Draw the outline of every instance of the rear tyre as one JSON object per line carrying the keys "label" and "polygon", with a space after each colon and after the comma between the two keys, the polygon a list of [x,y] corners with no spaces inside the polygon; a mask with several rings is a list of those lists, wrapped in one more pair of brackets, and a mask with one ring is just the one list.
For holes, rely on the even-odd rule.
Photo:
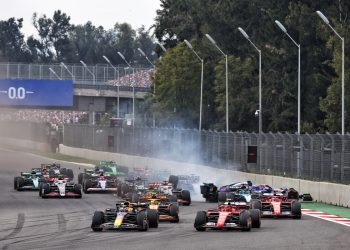
{"label": "rear tyre", "polygon": [[74,174],[72,169],[66,169],[66,174],[69,179],[72,180],[74,179]]}
{"label": "rear tyre", "polygon": [[17,185],[18,179],[21,177],[14,177],[14,189],[17,190]]}
{"label": "rear tyre", "polygon": [[82,186],[83,182],[83,177],[84,173],[79,173],[78,176],[78,184],[81,184]]}
{"label": "rear tyre", "polygon": [[145,211],[143,211],[137,214],[137,224],[139,227],[138,231],[147,231],[149,226],[148,224],[147,217]]}
{"label": "rear tyre", "polygon": [[91,227],[93,231],[102,231],[102,228],[100,227],[104,222],[104,212],[100,211],[95,211],[93,216],[92,221]]}
{"label": "rear tyre", "polygon": [[218,202],[224,203],[226,200],[226,192],[219,192],[218,195]]}
{"label": "rear tyre", "polygon": [[252,221],[251,216],[249,212],[250,211],[244,210],[246,211],[241,212],[239,216],[239,221],[242,228],[242,231],[250,231],[252,226]]}
{"label": "rear tyre", "polygon": [[179,209],[179,207],[177,203],[174,203],[170,205],[169,212],[170,216],[176,217],[174,216],[178,217]]}
{"label": "rear tyre", "polygon": [[90,192],[87,190],[91,187],[91,183],[90,180],[84,180],[83,188],[83,192],[86,194]]}
{"label": "rear tyre", "polygon": [[147,215],[149,226],[149,228],[158,228],[159,222],[159,215],[157,210],[155,209],[148,209],[147,211]]}
{"label": "rear tyre", "polygon": [[198,211],[196,215],[195,222],[194,221],[194,226],[197,231],[205,231],[206,229],[207,228],[203,227],[207,222],[207,213],[204,211]]}
{"label": "rear tyre", "polygon": [[15,177],[17,178],[16,181],[16,188],[18,191],[22,191],[22,187],[24,186],[24,179],[21,177]]}
{"label": "rear tyre", "polygon": [[82,198],[82,186],[79,184],[74,184],[73,189],[73,191],[77,194],[79,195],[75,197],[78,198]]}
{"label": "rear tyre", "polygon": [[170,183],[172,184],[174,189],[176,189],[178,185],[179,180],[178,176],[172,175],[170,175],[169,178],[169,183]]}
{"label": "rear tyre", "polygon": [[260,210],[256,209],[250,209],[249,211],[251,216],[252,224],[252,228],[260,228],[261,226],[261,219]]}
{"label": "rear tyre", "polygon": [[300,202],[296,201],[293,201],[291,205],[291,211],[294,219],[301,219],[302,214],[301,211],[301,206]]}
{"label": "rear tyre", "polygon": [[47,194],[49,194],[51,190],[50,185],[49,183],[43,183],[42,188],[42,192],[41,197],[43,198],[47,198]]}
{"label": "rear tyre", "polygon": [[253,209],[257,209],[261,211],[262,209],[262,205],[261,201],[257,200],[251,200],[251,208]]}
{"label": "rear tyre", "polygon": [[168,199],[170,203],[171,202],[177,202],[177,196],[173,194],[174,195],[170,195]]}
{"label": "rear tyre", "polygon": [[187,190],[182,190],[181,193],[182,199],[186,201],[186,202],[183,203],[183,205],[189,206],[191,203],[191,196],[189,191]]}

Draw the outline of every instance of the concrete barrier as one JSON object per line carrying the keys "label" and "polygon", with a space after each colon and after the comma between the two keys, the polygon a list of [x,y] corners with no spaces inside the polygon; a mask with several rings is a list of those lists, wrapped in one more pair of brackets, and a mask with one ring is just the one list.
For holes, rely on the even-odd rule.
{"label": "concrete barrier", "polygon": [[[97,151],[86,149],[69,147],[60,144],[60,153],[68,155],[81,157],[93,160],[112,160],[123,164],[130,167],[147,166],[156,169],[167,169],[176,174],[196,174],[200,176],[202,182],[213,182],[218,185],[222,185],[234,182],[250,180],[254,183],[268,184],[274,187],[294,187],[301,193],[310,193],[315,200],[331,204],[350,207],[350,186],[346,185],[322,182],[317,182],[276,176],[268,175],[262,175],[223,169],[188,163],[176,162],[159,159],[122,154]],[[5,142],[9,145],[16,145],[28,148],[43,149],[47,149],[46,143],[37,143],[35,142],[12,139]],[[4,142],[2,137],[2,142]]]}

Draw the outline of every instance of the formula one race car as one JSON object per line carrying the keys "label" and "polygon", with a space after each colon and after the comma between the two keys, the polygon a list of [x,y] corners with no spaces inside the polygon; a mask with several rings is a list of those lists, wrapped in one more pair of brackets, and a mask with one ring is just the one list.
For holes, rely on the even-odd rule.
{"label": "formula one race car", "polygon": [[229,201],[218,206],[218,209],[208,209],[208,211],[198,211],[195,219],[194,226],[197,231],[205,231],[207,228],[212,229],[239,229],[245,231],[249,231],[253,228],[260,228],[261,224],[260,211],[257,209],[249,209],[249,205],[245,202]]}
{"label": "formula one race car", "polygon": [[161,192],[171,195],[176,195],[177,197],[177,201],[180,205],[189,206],[191,203],[191,195],[189,190],[184,190],[180,188],[178,188],[179,177],[174,175],[170,175],[168,181],[163,181],[161,185],[160,186]]}
{"label": "formula one race car", "polygon": [[18,177],[14,177],[14,189],[18,191],[27,190],[39,190],[40,185],[43,180],[42,173],[40,168],[32,168],[30,172],[21,172],[21,175]]}
{"label": "formula one race car", "polygon": [[82,196],[82,192],[81,190],[82,188],[80,184],[74,184],[70,182],[67,178],[59,177],[57,178],[51,182],[47,183],[43,183],[40,185],[39,194],[42,198],[54,197],[59,198],[66,198],[70,197],[75,198],[81,198]]}
{"label": "formula one race car", "polygon": [[82,185],[84,184],[84,180],[89,178],[94,175],[96,176],[100,174],[100,173],[104,173],[110,176],[114,176],[116,177],[121,176],[125,176],[128,172],[128,168],[123,166],[118,165],[116,162],[110,161],[101,161],[98,165],[93,168],[85,168],[83,173],[79,173],[78,178],[78,183]]}
{"label": "formula one race car", "polygon": [[110,191],[115,192],[117,191],[117,187],[118,181],[116,177],[112,175],[108,174],[101,173],[97,175],[93,174],[89,176],[85,176],[85,178],[83,184],[83,189],[84,193],[97,192],[106,192]]}
{"label": "formula one race car", "polygon": [[44,177],[48,176],[52,178],[52,177],[63,176],[67,178],[69,178],[69,180],[73,180],[74,178],[74,174],[72,169],[65,168],[61,167],[61,165],[54,162],[55,163],[49,164],[41,164],[42,174]]}
{"label": "formula one race car", "polygon": [[135,229],[141,231],[147,231],[149,227],[158,227],[159,218],[157,210],[146,209],[144,204],[140,204],[127,202],[116,203],[116,208],[108,208],[104,211],[95,211],[94,215],[93,215],[91,227],[93,231],[101,231],[104,229],[112,229],[116,230],[125,229]]}
{"label": "formula one race car", "polygon": [[[177,201],[177,196],[175,195],[167,195],[159,191],[160,190],[153,189],[153,191],[149,191],[143,194],[138,197],[137,198],[139,202],[147,204],[149,209],[154,209],[158,211],[160,221],[164,221],[179,222],[179,207]],[[153,187],[157,185],[157,183],[150,183],[150,186]]]}
{"label": "formula one race car", "polygon": [[225,202],[227,199],[227,195],[230,193],[239,194],[237,193],[244,195],[246,198],[247,202],[249,202],[251,198],[250,193],[251,195],[250,189],[252,185],[251,181],[246,181],[248,182],[239,182],[223,186],[218,189],[218,187],[212,183],[202,183],[204,184],[200,186],[202,196],[206,199],[207,202]]}
{"label": "formula one race car", "polygon": [[298,192],[295,189],[291,188],[288,190],[283,189],[275,190],[271,193],[266,193],[262,194],[259,200],[252,200],[252,207],[261,210],[261,217],[291,217],[295,219],[300,219],[302,214],[301,211],[301,205],[298,200],[299,196]]}

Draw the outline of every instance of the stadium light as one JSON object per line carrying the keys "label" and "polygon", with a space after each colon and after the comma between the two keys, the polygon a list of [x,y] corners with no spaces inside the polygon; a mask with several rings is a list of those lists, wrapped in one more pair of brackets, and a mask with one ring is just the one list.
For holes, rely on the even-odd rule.
{"label": "stadium light", "polygon": [[196,52],[193,48],[193,47],[190,42],[185,39],[184,42],[190,50],[194,51],[193,52],[201,62],[201,76],[200,93],[200,106],[199,123],[199,131],[201,131],[202,127],[202,108],[203,90],[203,81],[204,65],[204,61]]}
{"label": "stadium light", "polygon": [[301,118],[300,105],[301,107],[300,100],[301,91],[300,80],[300,60],[301,62],[300,55],[300,50],[301,46],[291,37],[287,31],[287,29],[277,20],[275,20],[275,22],[278,26],[290,39],[298,48],[298,109],[297,114],[298,112],[297,131],[300,136],[301,130]]}
{"label": "stadium light", "polygon": [[60,65],[66,69],[73,79],[74,79],[74,75],[73,74],[63,62],[61,62]]}
{"label": "stadium light", "polygon": [[346,134],[345,133],[345,82],[344,78],[345,60],[345,52],[344,45],[345,41],[344,37],[340,36],[338,32],[331,26],[329,21],[325,15],[320,11],[316,11],[316,12],[321,19],[328,25],[337,36],[341,39],[342,43],[342,74],[341,93],[341,102],[342,112],[341,125],[342,135]]}
{"label": "stadium light", "polygon": [[[132,112],[133,117],[132,122],[133,120],[133,125],[134,127],[135,113],[135,88],[134,83],[132,87],[133,89],[133,114]],[[135,77],[134,68],[132,67],[131,66],[127,61],[123,54],[122,53],[118,51],[117,54],[118,52],[118,54],[133,71],[133,78],[135,84]]]}
{"label": "stadium light", "polygon": [[58,76],[58,75],[50,66],[49,69],[59,80],[62,80],[62,78]]}
{"label": "stadium light", "polygon": [[147,61],[154,67],[156,66],[149,60],[149,59],[145,53],[141,48],[138,48],[138,50],[142,56],[144,56]]}
{"label": "stadium light", "polygon": [[95,74],[91,71],[89,69],[84,61],[80,60],[80,62],[83,66],[93,77],[93,84],[97,83],[96,82],[96,79]]}
{"label": "stadium light", "polygon": [[226,68],[226,133],[230,132],[229,131],[229,118],[228,101],[228,58],[227,54],[224,53],[218,46],[215,41],[209,34],[205,34],[205,35],[210,42],[220,51],[225,58],[226,62],[225,64]]}
{"label": "stadium light", "polygon": [[166,49],[160,42],[156,41],[156,45],[157,43],[163,51],[164,52],[166,52]]}
{"label": "stadium light", "polygon": [[258,113],[259,123],[259,160],[258,165],[259,163],[259,168],[261,171],[261,144],[262,126],[262,79],[261,64],[262,58],[261,51],[251,40],[248,34],[240,27],[238,29],[242,35],[246,38],[257,51],[259,55],[259,109]]}

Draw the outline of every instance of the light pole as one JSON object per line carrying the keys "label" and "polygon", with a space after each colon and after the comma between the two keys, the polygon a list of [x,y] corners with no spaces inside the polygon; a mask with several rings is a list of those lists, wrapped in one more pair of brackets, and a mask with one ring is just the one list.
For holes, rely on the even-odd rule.
{"label": "light pole", "polygon": [[345,133],[345,92],[344,73],[345,62],[344,57],[344,37],[341,37],[337,31],[331,26],[329,21],[325,15],[320,11],[316,11],[316,12],[320,18],[324,21],[325,24],[329,26],[336,35],[341,39],[342,43],[342,83],[341,87],[342,91],[341,91],[342,113],[341,123],[342,135],[346,134]]}
{"label": "light pole", "polygon": [[62,78],[58,76],[56,72],[50,67],[49,68],[50,72],[52,72],[55,76],[56,77],[60,80],[62,80]]}
{"label": "light pole", "polygon": [[67,71],[71,76],[73,80],[75,80],[74,77],[74,75],[73,74],[63,62],[62,62],[59,64],[67,70]]}
{"label": "light pole", "polygon": [[164,52],[166,52],[166,49],[160,42],[156,41],[156,42],[160,47],[163,51]]}
{"label": "light pole", "polygon": [[81,60],[80,61],[80,62],[83,66],[93,77],[93,84],[97,83],[96,82],[95,75],[92,71],[89,70],[85,62]]}
{"label": "light pole", "polygon": [[134,82],[132,87],[133,91],[133,111],[132,118],[133,116],[132,123],[134,127],[135,113],[135,90],[134,86],[135,80],[134,68],[128,63],[126,59],[122,53],[118,51],[117,54],[118,52],[118,54],[124,61],[129,67],[130,68],[133,70],[133,80]]}
{"label": "light pole", "polygon": [[228,103],[228,58],[227,54],[224,53],[218,46],[215,41],[209,34],[205,34],[205,35],[212,44],[221,52],[224,57],[225,55],[226,63],[226,97],[226,133],[230,132],[229,131],[229,120]]}
{"label": "light pole", "polygon": [[275,22],[278,26],[291,40],[298,48],[298,109],[297,113],[298,113],[297,131],[300,136],[301,132],[301,123],[300,100],[301,87],[300,82],[300,61],[301,56],[300,55],[300,44],[297,43],[289,34],[284,26],[277,20],[275,20]]}
{"label": "light pole", "polygon": [[204,65],[204,61],[196,52],[193,48],[193,47],[190,43],[190,42],[185,39],[184,41],[188,48],[193,51],[193,52],[201,62],[201,76],[200,93],[200,107],[199,124],[199,131],[201,131],[202,125],[202,108],[203,90],[203,81]]}
{"label": "light pole", "polygon": [[[156,67],[149,59],[145,53],[141,48],[138,48],[138,50],[142,56],[144,56],[147,61],[153,66],[154,78],[154,86],[153,93],[155,97],[156,85],[156,80],[155,75],[156,77],[155,71],[156,73]],[[153,127],[155,127],[155,115],[153,111]]]}
{"label": "light pole", "polygon": [[300,177],[301,173],[301,169],[303,168],[303,143],[301,135],[301,127],[300,102],[301,85],[300,84],[300,73],[301,69],[300,68],[301,56],[300,51],[301,47],[289,34],[284,26],[278,20],[274,20],[277,25],[282,31],[282,32],[286,34],[290,39],[298,48],[298,119],[297,126],[298,140],[300,143],[299,147],[299,151],[297,153],[297,177]]}
{"label": "light pole", "polygon": [[119,118],[119,95],[120,97],[119,92],[119,70],[116,69],[116,68],[104,54],[103,56],[104,60],[106,60],[109,65],[113,68],[115,72],[114,77],[116,81],[116,74],[118,74],[118,78],[117,91],[118,95],[117,100],[117,118]]}
{"label": "light pole", "polygon": [[241,33],[251,44],[257,51],[259,55],[259,108],[258,112],[259,122],[259,163],[260,172],[261,170],[261,143],[262,125],[262,83],[261,64],[261,51],[251,40],[247,33],[240,27],[238,29]]}

